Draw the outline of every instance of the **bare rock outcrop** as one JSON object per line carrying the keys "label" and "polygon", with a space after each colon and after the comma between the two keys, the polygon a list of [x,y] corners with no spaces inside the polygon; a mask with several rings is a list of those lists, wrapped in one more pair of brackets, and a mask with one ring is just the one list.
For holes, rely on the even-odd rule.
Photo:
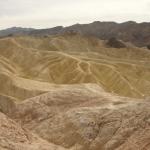
{"label": "bare rock outcrop", "polygon": [[111,94],[105,93],[102,89],[96,86],[89,84],[80,86],[76,85],[65,86],[61,88],[56,90],[54,88],[51,92],[27,100],[18,105],[16,112],[13,114],[12,118],[21,123],[23,127],[38,135],[42,138],[54,144],[59,145],[68,149],[79,150],[123,150],[150,149],[150,104],[149,100],[143,100],[133,99],[115,96]]}

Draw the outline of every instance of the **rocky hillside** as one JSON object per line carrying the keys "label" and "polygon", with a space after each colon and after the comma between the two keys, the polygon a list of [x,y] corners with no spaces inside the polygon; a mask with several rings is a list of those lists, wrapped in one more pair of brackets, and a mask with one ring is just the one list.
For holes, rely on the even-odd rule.
{"label": "rocky hillside", "polygon": [[138,150],[150,150],[150,83],[150,51],[145,48],[139,48],[115,38],[108,40],[104,40],[74,32],[66,32],[61,34],[48,36],[13,36],[5,37],[0,39],[0,150]]}
{"label": "rocky hillside", "polygon": [[138,48],[124,43],[126,46],[122,48],[116,48],[109,46],[107,41],[102,41],[93,37],[85,36],[78,34],[65,34],[63,35],[53,36],[45,38],[41,37],[33,37],[29,36],[23,37],[14,37],[4,38],[0,40],[0,71],[1,69],[0,76],[0,92],[7,95],[12,96],[18,99],[24,99],[49,91],[50,84],[66,84],[89,83],[96,83],[107,91],[123,96],[142,98],[150,95],[150,78],[149,80],[150,72],[149,64],[150,56],[150,51],[146,49]]}

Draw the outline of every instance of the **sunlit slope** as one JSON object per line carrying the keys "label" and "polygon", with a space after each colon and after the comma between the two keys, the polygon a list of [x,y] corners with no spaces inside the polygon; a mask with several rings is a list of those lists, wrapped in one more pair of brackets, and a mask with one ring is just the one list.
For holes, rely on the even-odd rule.
{"label": "sunlit slope", "polygon": [[86,37],[78,34],[65,34],[63,35],[37,38],[33,37],[19,37],[5,38],[0,40],[0,93],[14,97],[21,100],[38,95],[44,92],[51,90],[51,83],[62,84],[89,83],[98,83],[101,87],[107,91],[118,94],[123,96],[136,97],[145,97],[150,95],[150,51],[144,49],[140,49],[130,45],[127,45],[127,48],[120,49],[110,48],[106,46],[105,41],[101,41],[95,38],[90,37]]}

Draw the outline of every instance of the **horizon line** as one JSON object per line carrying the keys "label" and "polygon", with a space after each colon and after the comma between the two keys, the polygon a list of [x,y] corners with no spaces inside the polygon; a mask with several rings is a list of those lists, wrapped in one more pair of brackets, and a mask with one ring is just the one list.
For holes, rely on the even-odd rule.
{"label": "horizon line", "polygon": [[32,27],[23,26],[19,26],[15,25],[17,26],[12,26],[4,28],[0,28],[0,31],[9,29],[14,28],[18,28],[33,29],[37,30],[44,29],[49,29],[57,27],[63,27],[64,28],[69,27],[74,25],[78,25],[76,24],[81,25],[86,25],[91,24],[96,22],[107,23],[112,23],[121,24],[131,22],[133,22],[137,24],[150,23],[150,21],[141,21],[141,22],[133,20],[129,20],[127,21],[121,21],[123,22],[115,21],[96,21],[84,23],[76,23],[68,25],[64,26],[66,25],[58,25],[50,27],[44,27],[44,26],[40,28]]}

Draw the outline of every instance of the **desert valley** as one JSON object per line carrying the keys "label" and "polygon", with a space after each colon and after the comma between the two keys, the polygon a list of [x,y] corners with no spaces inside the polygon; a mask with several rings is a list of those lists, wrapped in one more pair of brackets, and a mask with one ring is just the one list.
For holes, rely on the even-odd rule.
{"label": "desert valley", "polygon": [[78,24],[68,27],[58,27],[47,29],[35,30],[37,29],[12,28],[0,31],[0,150],[150,150],[150,52],[149,48],[150,40],[150,23],[139,24],[134,22],[128,22],[120,24],[112,22],[94,22],[94,23],[82,25]]}

